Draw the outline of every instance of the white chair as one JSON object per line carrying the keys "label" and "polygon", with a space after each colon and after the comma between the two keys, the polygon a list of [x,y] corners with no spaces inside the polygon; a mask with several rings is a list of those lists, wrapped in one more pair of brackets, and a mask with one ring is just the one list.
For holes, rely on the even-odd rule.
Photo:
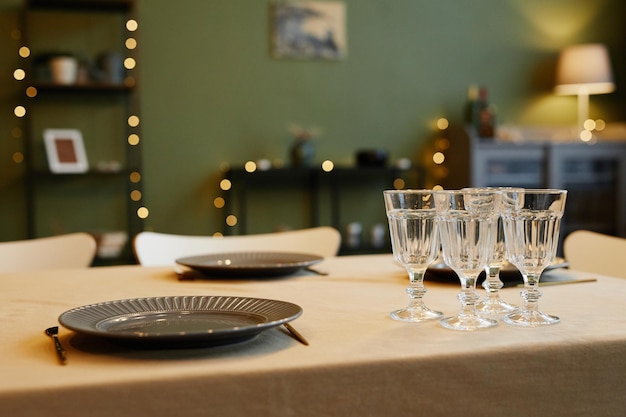
{"label": "white chair", "polygon": [[296,252],[312,254],[324,257],[336,256],[339,250],[341,239],[340,233],[332,227],[322,226],[313,228],[271,233],[217,237],[205,236],[178,235],[153,232],[141,232],[135,236],[133,243],[134,254],[140,265],[147,266],[156,266],[175,265],[175,260],[182,257],[225,252],[266,251],[281,252]]}
{"label": "white chair", "polygon": [[565,258],[569,263],[571,269],[611,276],[626,278],[626,268],[623,262],[626,252],[626,239],[619,237],[607,235],[586,230],[578,230],[569,234],[565,237],[563,249]]}
{"label": "white chair", "polygon": [[15,241],[0,242],[0,272],[9,272],[28,271],[48,269],[79,268],[89,267],[95,256],[97,247],[95,238],[91,234],[79,232],[49,237]]}

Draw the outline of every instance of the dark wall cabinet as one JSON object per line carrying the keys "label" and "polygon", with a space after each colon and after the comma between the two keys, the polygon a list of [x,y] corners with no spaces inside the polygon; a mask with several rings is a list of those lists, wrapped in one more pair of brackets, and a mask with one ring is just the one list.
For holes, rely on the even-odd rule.
{"label": "dark wall cabinet", "polygon": [[626,141],[598,141],[592,144],[581,142],[525,142],[519,143],[503,142],[473,138],[470,145],[471,159],[471,182],[473,186],[515,186],[531,188],[558,188],[568,190],[568,194],[561,236],[577,229],[586,229],[614,235],[626,236]]}
{"label": "dark wall cabinet", "polygon": [[[19,81],[24,89],[20,105],[24,106],[23,129],[27,183],[28,230],[30,238],[79,231],[88,231],[100,238],[99,257],[102,262],[126,261],[132,258],[130,239],[142,229],[142,219],[145,215],[142,204],[141,143],[137,70],[138,25],[133,1],[111,0],[86,1],[70,0],[29,0],[24,3],[21,12],[22,45],[18,53],[23,59],[24,79]],[[77,157],[75,148],[63,151],[65,144],[63,131],[78,133],[82,137],[88,168],[72,173],[58,172],[50,162],[50,149],[45,149],[44,134],[51,130],[58,133],[57,159],[71,163]],[[119,252],[120,243],[126,241]]]}

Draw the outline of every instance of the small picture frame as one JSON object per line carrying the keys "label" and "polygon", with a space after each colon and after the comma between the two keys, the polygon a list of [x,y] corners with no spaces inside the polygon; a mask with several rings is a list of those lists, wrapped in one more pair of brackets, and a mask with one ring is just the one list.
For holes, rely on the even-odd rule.
{"label": "small picture frame", "polygon": [[277,59],[292,59],[337,61],[347,58],[346,4],[342,1],[278,0],[272,3],[272,56]]}
{"label": "small picture frame", "polygon": [[50,170],[54,173],[84,173],[88,171],[89,167],[81,132],[75,129],[46,129],[43,133],[46,151]]}

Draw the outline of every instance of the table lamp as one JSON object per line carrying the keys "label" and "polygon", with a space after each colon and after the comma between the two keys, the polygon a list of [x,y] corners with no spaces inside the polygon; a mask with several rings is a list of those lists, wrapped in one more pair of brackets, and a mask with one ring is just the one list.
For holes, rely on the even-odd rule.
{"label": "table lamp", "polygon": [[605,45],[594,43],[569,46],[560,53],[557,69],[555,93],[563,95],[578,95],[578,129],[582,132],[584,122],[588,119],[589,105],[589,95],[611,93],[615,89],[608,51]]}

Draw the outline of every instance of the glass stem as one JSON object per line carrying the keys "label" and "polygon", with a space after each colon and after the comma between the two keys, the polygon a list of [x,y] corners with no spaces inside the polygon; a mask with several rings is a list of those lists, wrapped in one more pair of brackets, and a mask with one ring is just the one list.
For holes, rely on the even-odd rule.
{"label": "glass stem", "polygon": [[424,307],[423,298],[424,295],[427,291],[423,284],[424,271],[416,271],[409,269],[408,272],[410,280],[410,286],[406,290],[410,300],[410,303],[409,307],[416,307],[414,308]]}
{"label": "glass stem", "polygon": [[485,280],[482,285],[487,293],[487,297],[491,300],[495,300],[499,299],[499,290],[504,286],[503,282],[499,278],[500,267],[496,266],[494,267],[488,266],[485,270],[487,276]]}
{"label": "glass stem", "polygon": [[538,312],[538,301],[542,294],[538,287],[540,275],[528,274],[525,278],[525,287],[521,294],[524,301],[524,310]]}
{"label": "glass stem", "polygon": [[462,307],[460,315],[468,315],[472,316],[476,315],[476,305],[479,301],[480,297],[475,288],[476,281],[476,277],[467,277],[460,279],[462,288],[461,292],[459,293],[457,297],[461,303]]}

